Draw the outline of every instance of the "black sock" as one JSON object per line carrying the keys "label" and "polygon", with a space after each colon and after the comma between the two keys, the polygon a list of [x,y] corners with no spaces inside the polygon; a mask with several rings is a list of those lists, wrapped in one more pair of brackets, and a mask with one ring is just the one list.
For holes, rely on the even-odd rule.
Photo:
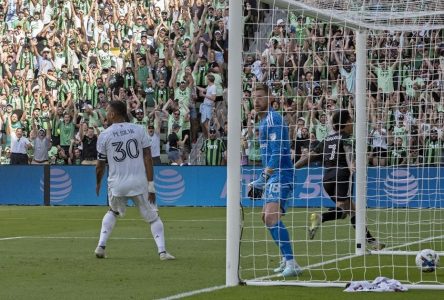
{"label": "black sock", "polygon": [[[366,238],[367,242],[374,241],[375,239],[371,234],[366,226]],[[356,228],[356,224],[355,226],[356,221],[355,216],[352,216],[350,219],[351,225],[352,223],[353,228]]]}
{"label": "black sock", "polygon": [[344,218],[345,214],[342,208],[337,207],[335,208],[331,208],[326,212],[322,214],[322,222],[330,221],[333,220],[340,219]]}

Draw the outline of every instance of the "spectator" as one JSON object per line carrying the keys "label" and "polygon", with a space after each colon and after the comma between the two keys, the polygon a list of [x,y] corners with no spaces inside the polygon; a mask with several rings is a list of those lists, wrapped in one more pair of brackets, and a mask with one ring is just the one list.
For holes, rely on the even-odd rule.
{"label": "spectator", "polygon": [[387,133],[383,126],[383,121],[378,120],[376,125],[371,132],[369,136],[371,140],[372,152],[372,166],[385,166],[387,157]]}
{"label": "spectator", "polygon": [[80,148],[78,147],[80,143],[81,142],[75,139],[73,139],[72,138],[71,143],[69,150],[68,164],[71,165],[75,165],[77,166],[82,165],[82,152]]}
{"label": "spectator", "polygon": [[[178,134],[179,131],[181,126],[177,123],[172,124],[172,131],[168,136],[168,145],[169,143],[168,152],[168,160],[169,158],[171,164],[177,165],[181,165],[183,161],[182,156],[182,152],[181,148],[183,147],[183,140],[181,140]],[[184,137],[188,139],[188,136]]]}
{"label": "spectator", "polygon": [[433,128],[430,132],[430,136],[425,137],[423,153],[424,164],[429,165],[437,165],[441,163],[442,154],[442,140],[441,136],[439,136],[438,130],[434,129]]}
{"label": "spectator", "polygon": [[217,93],[215,83],[214,85],[215,77],[211,74],[206,76],[208,83],[207,89],[202,88],[198,88],[200,92],[200,96],[204,97],[204,100],[200,107],[201,119],[202,129],[204,137],[208,137],[209,125],[209,121],[212,117],[214,107]]}
{"label": "spectator", "polygon": [[60,139],[60,145],[63,149],[64,150],[69,151],[70,142],[73,137],[74,137],[75,133],[75,126],[74,121],[75,123],[76,118],[73,118],[71,114],[67,112],[65,112],[63,118],[63,122],[59,123]]}
{"label": "spectator", "polygon": [[81,126],[79,132],[79,138],[82,143],[82,160],[81,165],[96,165],[97,161],[97,138],[98,132],[97,125],[94,127],[87,127],[87,131],[85,135],[84,130],[84,126]]}
{"label": "spectator", "polygon": [[[48,152],[51,147],[51,129],[50,124],[47,129],[41,128],[37,130],[37,125],[35,121],[32,124],[32,130],[33,134],[31,135],[35,137],[32,141],[33,143],[34,155],[31,164],[41,165],[42,164],[49,164],[49,159]],[[31,119],[33,121],[36,119]]]}
{"label": "spectator", "polygon": [[202,144],[201,151],[205,157],[205,165],[210,166],[218,166],[222,165],[223,159],[226,154],[225,151],[226,151],[225,146],[222,140],[216,137],[217,132],[215,128],[209,128],[209,138]]}
{"label": "spectator", "polygon": [[28,157],[27,150],[32,148],[32,144],[27,138],[23,136],[23,130],[21,127],[16,129],[15,132],[10,123],[9,121],[8,126],[8,132],[11,136],[11,142],[10,165],[28,165]]}
{"label": "spectator", "polygon": [[306,149],[309,150],[310,148],[310,137],[308,128],[304,127],[301,131],[301,136],[296,138],[294,145],[294,162],[297,162],[301,157],[302,153],[302,149]]}
{"label": "spectator", "polygon": [[160,120],[158,116],[156,116],[154,120],[154,124],[148,124],[148,139],[150,143],[151,147],[151,156],[153,161],[153,165],[161,165],[160,152],[160,143],[161,145],[160,136],[160,130],[161,124]]}
{"label": "spectator", "polygon": [[391,148],[389,152],[389,162],[390,166],[399,166],[405,164],[407,160],[407,152],[403,146],[403,141],[401,137],[396,137],[395,140],[394,144]]}

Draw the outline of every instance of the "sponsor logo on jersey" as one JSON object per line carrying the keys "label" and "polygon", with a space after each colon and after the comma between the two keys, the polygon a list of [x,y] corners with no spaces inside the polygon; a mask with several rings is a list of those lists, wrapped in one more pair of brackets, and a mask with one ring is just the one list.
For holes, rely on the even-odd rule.
{"label": "sponsor logo on jersey", "polygon": [[276,133],[272,133],[269,135],[269,139],[272,141],[275,141],[277,137]]}

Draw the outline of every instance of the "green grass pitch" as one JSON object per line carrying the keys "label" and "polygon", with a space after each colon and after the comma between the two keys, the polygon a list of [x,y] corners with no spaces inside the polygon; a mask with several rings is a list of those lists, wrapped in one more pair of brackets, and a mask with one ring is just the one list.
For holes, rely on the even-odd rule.
{"label": "green grass pitch", "polygon": [[[119,220],[107,247],[107,259],[97,260],[93,253],[96,246],[102,217],[107,207],[34,207],[0,206],[0,299],[160,299],[179,294],[211,287],[219,287],[225,285],[225,208],[159,208],[165,225],[167,249],[177,257],[177,261],[160,261],[148,226],[140,217],[136,208],[128,208],[125,218]],[[188,298],[195,299],[324,299],[327,292],[329,300],[338,299],[387,299],[441,299],[443,291],[428,291],[412,290],[405,293],[367,293],[351,294],[342,292],[342,288],[263,287],[240,286],[233,288],[224,288],[208,293],[201,293]],[[320,241],[295,246],[295,251],[317,251]],[[243,276],[248,276],[253,262],[243,258]],[[304,234],[302,228],[294,227],[293,239]],[[310,276],[322,276],[310,271],[304,274],[301,279],[308,280]],[[443,271],[441,267],[435,275],[444,283]],[[305,256],[299,261],[302,266],[309,263]],[[270,242],[255,247],[258,252]],[[244,247],[251,247],[248,243],[243,245],[243,252],[250,251]],[[399,270],[399,277],[405,276],[406,271]],[[274,266],[277,258],[269,257]],[[358,268],[355,272],[365,272]],[[330,247],[327,242],[323,247]]]}

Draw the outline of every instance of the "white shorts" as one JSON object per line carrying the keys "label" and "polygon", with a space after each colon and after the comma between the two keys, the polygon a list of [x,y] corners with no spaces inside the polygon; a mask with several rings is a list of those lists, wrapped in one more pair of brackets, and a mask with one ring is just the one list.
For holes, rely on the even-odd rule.
{"label": "white shorts", "polygon": [[110,190],[108,190],[109,195],[108,199],[109,201],[109,205],[112,211],[117,212],[121,218],[125,215],[126,209],[128,202],[128,200],[132,200],[139,209],[141,215],[148,223],[155,221],[158,217],[158,209],[156,203],[151,203],[148,199],[148,193],[135,196],[129,196],[131,197],[123,196],[113,196]]}
{"label": "white shorts", "polygon": [[213,106],[203,103],[200,106],[201,119],[201,123],[205,123],[205,121],[210,120],[211,120],[213,111]]}
{"label": "white shorts", "polygon": [[223,64],[224,62],[224,56],[223,52],[216,51],[214,52],[215,54],[215,59],[218,64]]}

